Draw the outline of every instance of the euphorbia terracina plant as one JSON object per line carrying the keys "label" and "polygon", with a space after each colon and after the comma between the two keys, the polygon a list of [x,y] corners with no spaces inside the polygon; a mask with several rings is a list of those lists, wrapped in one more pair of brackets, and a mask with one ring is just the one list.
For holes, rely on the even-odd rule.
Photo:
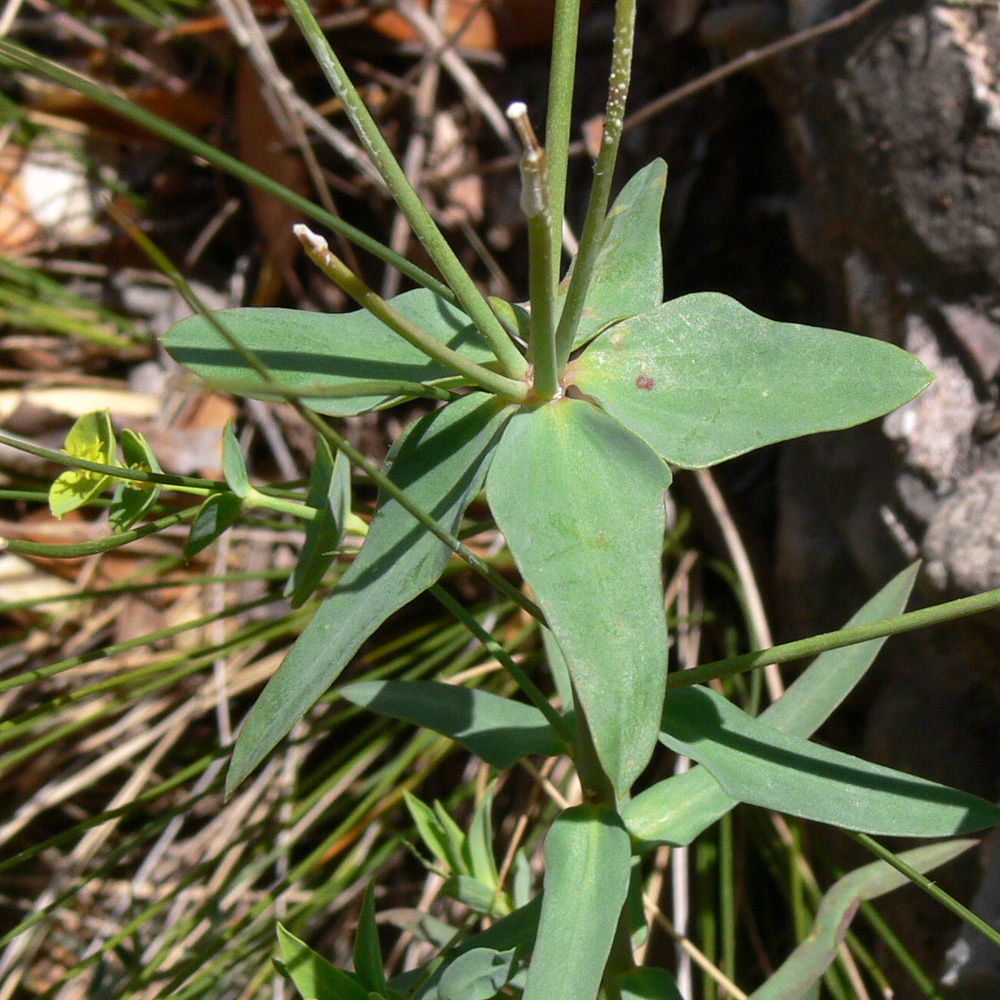
{"label": "euphorbia terracina plant", "polygon": [[[371,892],[366,896],[352,973],[331,966],[282,928],[279,937],[285,966],[304,998],[437,997],[458,1000],[517,994],[529,1000],[591,1000],[596,997],[676,998],[676,987],[666,970],[633,967],[632,948],[636,859],[659,843],[686,844],[740,800],[870,834],[940,837],[981,829],[1000,820],[1000,811],[982,800],[825,749],[807,739],[865,673],[879,642],[826,653],[758,720],[706,687],[669,687],[661,565],[670,466],[702,468],[767,444],[871,420],[910,400],[931,381],[922,364],[892,345],[844,333],[767,320],[721,294],[693,294],[664,304],[659,216],[668,170],[656,160],[630,179],[608,211],[611,181],[624,114],[634,27],[634,0],[619,0],[604,135],[578,254],[562,283],[558,279],[578,3],[559,2],[545,150],[538,145],[522,105],[509,112],[524,143],[521,178],[530,239],[530,302],[484,300],[414,194],[303,0],[288,3],[378,168],[445,280],[406,270],[425,285],[384,302],[336,258],[323,238],[302,226],[296,230],[308,255],[363,308],[340,316],[276,309],[240,309],[185,319],[163,341],[173,358],[213,383],[263,398],[298,398],[314,413],[347,417],[423,395],[444,402],[404,431],[386,459],[379,505],[360,553],[321,606],[258,700],[235,746],[226,787],[237,786],[337,679],[360,645],[385,619],[436,583],[454,551],[466,552],[455,537],[467,507],[482,490],[534,600],[520,600],[542,620],[559,698],[552,703],[508,658],[503,659],[531,704],[442,683],[391,681],[348,684],[341,693],[357,704],[443,732],[501,770],[528,754],[570,754],[584,788],[584,804],[564,811],[547,831],[543,893],[533,899],[501,891],[489,839],[489,796],[465,838],[427,807],[411,806],[423,836],[465,879],[464,900],[499,919],[489,930],[445,950],[442,958],[387,984],[379,952]],[[307,505],[316,510],[290,594],[304,602],[333,558],[349,508],[345,458],[321,445]],[[803,997],[832,959],[836,948],[820,934],[797,951],[755,997]],[[839,927],[852,907],[904,880],[881,862],[850,875],[829,894],[826,929]],[[206,544],[235,519],[249,488],[231,437],[227,439],[228,502],[211,498],[194,545]],[[632,795],[658,741],[704,765]],[[915,576],[910,569],[861,610],[854,625],[899,615]],[[924,871],[969,846],[957,841],[909,852],[910,866]],[[155,468],[143,441],[131,442],[136,462]]]}

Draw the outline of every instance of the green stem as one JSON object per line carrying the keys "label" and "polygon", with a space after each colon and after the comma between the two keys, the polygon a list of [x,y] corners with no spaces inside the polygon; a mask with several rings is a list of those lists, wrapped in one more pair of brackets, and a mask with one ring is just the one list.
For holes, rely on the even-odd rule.
{"label": "green stem", "polygon": [[410,225],[453,291],[460,305],[487,340],[506,373],[513,378],[523,378],[527,370],[527,363],[505,331],[486,300],[449,245],[424,204],[412,187],[311,11],[307,0],[287,0],[287,4],[327,80],[340,99],[356,134]]}
{"label": "green stem", "polygon": [[161,484],[183,492],[191,492],[205,495],[209,492],[228,491],[229,487],[225,482],[206,480],[194,477],[178,476],[170,475],[121,466],[110,465],[72,456],[65,452],[48,449],[16,436],[0,431],[0,443],[64,466],[95,472],[112,477],[116,479]]}
{"label": "green stem", "polygon": [[288,514],[294,517],[310,521],[314,520],[318,514],[317,510],[302,503],[266,495],[250,485],[244,498],[245,506],[264,508],[280,513]]}
{"label": "green stem", "polygon": [[636,0],[617,0],[612,58],[601,148],[595,166],[595,175],[580,243],[580,249],[574,264],[569,287],[556,333],[557,359],[560,369],[564,368],[569,358],[600,248],[600,236],[605,223],[617,155],[624,121],[626,101],[629,87],[634,37]]}
{"label": "green stem", "polygon": [[952,897],[924,875],[914,869],[895,854],[866,834],[849,831],[844,831],[855,840],[903,875],[937,901],[982,934],[995,945],[1000,946],[1000,933],[982,919]]}
{"label": "green stem", "polygon": [[308,199],[190,134],[173,124],[120,97],[104,86],[41,57],[14,43],[0,39],[0,63],[29,74],[45,77],[93,101],[236,178],[276,198],[314,221],[327,227],[384,262],[396,268],[419,284],[454,303],[456,299],[450,288],[401,256],[336,216],[314,204]]}
{"label": "green stem", "polygon": [[580,0],[560,0],[555,9],[545,142],[548,161],[550,201],[550,242],[554,250],[552,258],[553,282],[559,282],[561,254],[554,249],[562,247],[562,233],[576,63],[577,40],[580,15]]}
{"label": "green stem", "polygon": [[494,637],[490,635],[474,617],[440,585],[434,584],[429,591],[457,620],[461,622],[505,669],[533,703],[542,713],[553,729],[564,741],[568,747],[572,745],[573,733],[568,723],[553,707],[544,694]]}
{"label": "green stem", "polygon": [[779,664],[815,655],[830,650],[906,632],[1000,608],[1000,588],[903,614],[892,618],[822,634],[710,663],[669,675],[667,685],[668,690],[736,675],[774,663]]}
{"label": "green stem", "polygon": [[[351,399],[364,396],[419,397],[449,402],[455,397],[445,386],[389,379],[352,382],[326,387],[289,387],[289,393],[293,393],[301,399]],[[213,387],[234,395],[261,396],[260,382],[254,381],[204,377],[204,381]],[[455,380],[459,385],[467,385],[469,380],[463,377]]]}
{"label": "green stem", "polygon": [[292,228],[310,259],[340,288],[360,305],[413,346],[428,356],[487,391],[514,402],[521,402],[527,397],[527,387],[525,382],[500,375],[474,362],[445,345],[402,314],[374,291],[330,250],[326,240],[314,233],[301,223]]}
{"label": "green stem", "polygon": [[526,216],[529,242],[529,296],[531,305],[529,347],[529,356],[534,365],[533,382],[533,396],[544,400],[553,398],[559,390],[554,334],[554,315],[555,287],[553,275],[553,247],[550,225],[550,196],[545,152],[538,143],[523,102],[513,102],[506,113],[520,135],[524,150],[520,163],[521,183],[521,206]]}
{"label": "green stem", "polygon": [[0,551],[51,558],[77,558],[109,551],[194,518],[197,512],[198,507],[192,507],[187,510],[173,514],[128,531],[82,543],[58,544],[48,544],[16,539],[0,539]]}

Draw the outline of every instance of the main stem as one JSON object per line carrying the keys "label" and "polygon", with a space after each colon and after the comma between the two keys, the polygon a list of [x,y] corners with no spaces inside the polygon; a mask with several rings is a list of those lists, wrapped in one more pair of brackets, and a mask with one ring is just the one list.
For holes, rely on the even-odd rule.
{"label": "main stem", "polygon": [[618,150],[623,127],[630,77],[634,40],[636,0],[617,0],[612,59],[601,149],[595,165],[595,174],[578,255],[574,263],[569,287],[556,334],[557,364],[561,372],[568,361],[600,248],[600,236],[605,222]]}

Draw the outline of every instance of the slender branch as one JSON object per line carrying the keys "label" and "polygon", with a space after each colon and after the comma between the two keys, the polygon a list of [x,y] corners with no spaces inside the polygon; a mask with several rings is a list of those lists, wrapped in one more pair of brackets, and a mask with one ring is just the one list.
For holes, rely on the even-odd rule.
{"label": "slender branch", "polygon": [[514,378],[522,378],[527,371],[527,363],[496,317],[488,303],[451,248],[420,198],[412,187],[319,25],[306,0],[287,0],[287,4],[327,80],[338,96],[355,131],[413,230],[452,289],[459,303],[486,339],[507,374]]}
{"label": "slender branch", "polygon": [[41,446],[15,435],[0,430],[0,443],[51,462],[72,468],[80,469],[106,475],[116,479],[161,484],[182,491],[228,491],[229,487],[225,482],[201,479],[196,477],[163,474],[128,467],[105,464],[73,456],[63,451],[57,451]]}
{"label": "slender branch", "polygon": [[0,551],[8,551],[12,553],[49,558],[79,558],[109,551],[194,518],[199,508],[193,505],[188,509],[165,517],[124,532],[81,543],[50,544],[17,539],[0,538]]}
{"label": "slender branch", "polygon": [[532,702],[542,713],[553,729],[564,741],[568,746],[573,744],[573,731],[565,719],[556,711],[544,694],[495,638],[457,601],[441,585],[435,584],[430,590],[434,597],[459,621],[465,626],[510,675]]}
{"label": "slender branch", "polygon": [[849,831],[845,831],[851,837],[886,863],[899,872],[938,902],[981,933],[995,945],[1000,946],[1000,932],[956,900],[927,877],[910,866],[897,855],[880,844],[867,834]]}
{"label": "slender branch", "polygon": [[330,250],[327,241],[302,224],[296,224],[293,230],[310,259],[340,288],[366,310],[421,352],[484,389],[513,402],[521,402],[527,397],[527,386],[525,382],[498,374],[472,361],[435,338],[402,314],[373,290]]}
{"label": "slender branch", "polygon": [[580,249],[574,264],[569,287],[556,333],[557,365],[563,369],[569,357],[600,248],[600,239],[605,223],[616,160],[625,117],[625,109],[630,80],[635,24],[635,0],[617,0],[612,58],[601,148],[595,166],[595,175],[580,243]]}
{"label": "slender branch", "polygon": [[[580,0],[560,0],[555,9],[545,142],[549,171],[551,247],[561,247],[565,202],[565,196],[575,74],[578,30],[580,15]],[[559,283],[561,253],[552,252],[553,281]]]}
{"label": "slender branch", "polygon": [[1000,608],[1000,588],[879,621],[822,634],[702,665],[685,671],[671,674],[667,682],[668,690],[732,676],[762,667],[769,663],[778,664],[816,655],[826,651],[947,622],[975,614]]}

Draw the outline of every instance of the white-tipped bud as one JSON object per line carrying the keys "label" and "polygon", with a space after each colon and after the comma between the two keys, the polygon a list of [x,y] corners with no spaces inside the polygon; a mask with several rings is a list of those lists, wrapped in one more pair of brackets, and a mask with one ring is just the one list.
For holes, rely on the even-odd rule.
{"label": "white-tipped bud", "polygon": [[293,225],[293,233],[300,241],[307,252],[311,252],[317,254],[321,254],[329,251],[329,245],[326,239],[308,228],[305,224],[299,223]]}

